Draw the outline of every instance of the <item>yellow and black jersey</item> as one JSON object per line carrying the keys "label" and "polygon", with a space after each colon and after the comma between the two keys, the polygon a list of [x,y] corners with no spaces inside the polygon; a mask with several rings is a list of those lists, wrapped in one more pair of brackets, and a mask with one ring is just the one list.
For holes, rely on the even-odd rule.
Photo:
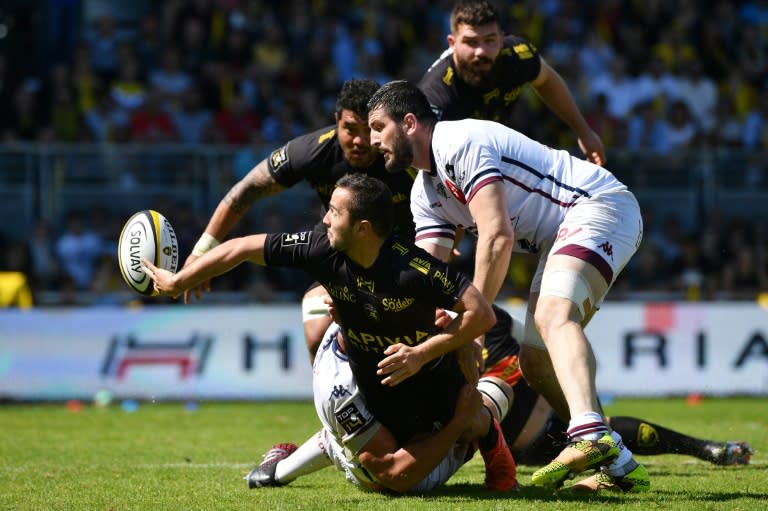
{"label": "yellow and black jersey", "polygon": [[424,365],[420,372],[394,387],[381,385],[383,377],[376,374],[378,362],[384,358],[383,352],[388,346],[398,343],[413,345],[421,343],[436,333],[435,308],[452,309],[470,284],[468,278],[413,244],[396,236],[386,241],[375,263],[369,268],[362,268],[331,247],[326,233],[310,232],[270,234],[265,242],[264,257],[268,266],[301,268],[322,284],[332,297],[342,328],[351,369],[371,411],[400,441],[405,441],[418,432],[431,432],[436,424],[444,424],[452,417],[457,395],[465,381],[452,352]]}
{"label": "yellow and black jersey", "polygon": [[504,38],[503,47],[495,62],[488,83],[481,87],[473,87],[464,82],[459,76],[454,65],[452,52],[446,51],[440,59],[434,63],[421,79],[419,87],[427,97],[435,112],[440,120],[458,120],[468,118],[489,120],[509,125],[513,108],[525,84],[534,80],[540,74],[541,62],[537,49],[528,41],[518,36],[510,35]]}
{"label": "yellow and black jersey", "polygon": [[275,180],[284,187],[290,187],[305,180],[316,192],[324,207],[327,208],[336,183],[343,175],[359,172],[375,177],[386,183],[392,192],[395,211],[395,231],[409,239],[413,239],[414,227],[409,200],[413,177],[406,172],[392,174],[386,171],[383,158],[379,155],[370,167],[363,169],[353,168],[346,159],[338,142],[335,124],[293,139],[271,153],[267,159],[268,168]]}

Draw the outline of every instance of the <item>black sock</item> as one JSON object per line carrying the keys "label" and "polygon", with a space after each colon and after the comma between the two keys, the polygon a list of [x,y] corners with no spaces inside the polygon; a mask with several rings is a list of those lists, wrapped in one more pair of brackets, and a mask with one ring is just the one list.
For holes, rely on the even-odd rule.
{"label": "black sock", "polygon": [[624,443],[634,454],[645,455],[672,454],[680,454],[694,456],[708,460],[709,451],[705,447],[712,445],[711,441],[693,437],[632,417],[610,417],[609,423],[610,427],[621,435]]}
{"label": "black sock", "polygon": [[497,443],[498,439],[498,433],[494,425],[494,419],[492,413],[484,405],[484,408],[490,416],[490,425],[489,430],[486,435],[481,438],[478,443],[480,449],[486,451],[491,449],[495,447]]}

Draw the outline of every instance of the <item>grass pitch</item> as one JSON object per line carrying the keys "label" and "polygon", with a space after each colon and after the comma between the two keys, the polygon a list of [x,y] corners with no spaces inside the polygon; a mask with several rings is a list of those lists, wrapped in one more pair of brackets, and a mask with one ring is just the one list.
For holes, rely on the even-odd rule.
{"label": "grass pitch", "polygon": [[[583,496],[549,492],[527,486],[520,493],[503,495],[484,490],[482,461],[478,455],[457,473],[445,487],[425,497],[391,497],[361,492],[345,482],[342,474],[331,467],[305,477],[285,487],[248,490],[242,478],[272,444],[285,440],[300,443],[320,427],[311,403],[201,403],[198,409],[188,409],[181,403],[141,403],[136,411],[127,412],[118,404],[99,409],[87,404],[77,412],[62,404],[0,405],[0,510],[270,510],[478,510],[512,509],[516,511],[585,510],[608,504],[613,509],[728,510],[768,510],[768,399],[746,398],[706,399],[694,407],[680,399],[618,400],[605,407],[608,414],[633,415],[693,435],[721,440],[747,440],[757,451],[750,466],[717,467],[690,457],[667,455],[642,458],[652,478],[652,489],[647,494]],[[520,483],[527,485],[535,467],[519,467]]]}

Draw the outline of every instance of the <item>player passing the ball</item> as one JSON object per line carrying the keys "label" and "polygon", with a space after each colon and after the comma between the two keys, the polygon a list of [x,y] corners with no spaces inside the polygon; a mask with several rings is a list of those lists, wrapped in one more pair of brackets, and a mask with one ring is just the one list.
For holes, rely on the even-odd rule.
{"label": "player passing the ball", "polygon": [[[158,268],[145,260],[146,270],[160,294],[176,296],[246,261],[267,266],[283,266],[303,269],[322,284],[332,297],[342,329],[350,369],[371,413],[385,426],[397,445],[404,445],[421,435],[433,433],[436,425],[447,425],[454,416],[457,399],[467,382],[477,380],[472,340],[486,331],[496,322],[493,309],[466,277],[409,242],[392,235],[393,215],[391,190],[381,181],[363,174],[348,174],[338,181],[323,220],[328,233],[313,232],[260,234],[231,239],[215,247],[175,274]],[[462,441],[477,441],[486,466],[486,485],[494,490],[509,490],[516,487],[515,464],[497,420],[483,407],[461,436]],[[445,328],[435,327],[435,308],[455,311],[457,315]]]}

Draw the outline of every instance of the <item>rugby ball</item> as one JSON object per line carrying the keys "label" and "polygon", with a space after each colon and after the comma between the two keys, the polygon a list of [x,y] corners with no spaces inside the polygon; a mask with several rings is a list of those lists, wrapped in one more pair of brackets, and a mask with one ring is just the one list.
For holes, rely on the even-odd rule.
{"label": "rugby ball", "polygon": [[142,210],[132,215],[124,225],[119,238],[118,249],[118,262],[123,279],[132,290],[144,296],[157,296],[152,280],[144,271],[142,267],[142,260],[146,259],[152,262],[155,266],[175,272],[177,268],[179,256],[178,241],[171,223],[161,214],[153,210]]}

